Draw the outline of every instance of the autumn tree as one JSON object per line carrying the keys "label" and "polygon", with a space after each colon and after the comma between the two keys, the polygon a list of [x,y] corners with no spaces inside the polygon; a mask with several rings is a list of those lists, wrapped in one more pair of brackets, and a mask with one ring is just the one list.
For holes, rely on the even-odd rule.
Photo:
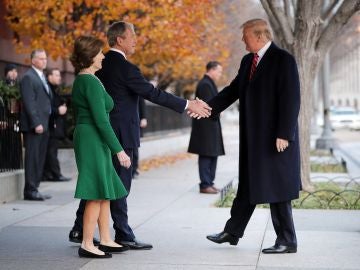
{"label": "autumn tree", "polygon": [[337,36],[354,13],[360,10],[360,0],[318,0],[314,1],[302,0],[260,0],[268,16],[271,25],[276,35],[277,42],[284,48],[291,52],[295,57],[298,63],[301,86],[301,107],[299,120],[300,132],[302,173],[303,189],[311,189],[310,174],[310,126],[312,114],[312,94],[315,78],[326,53],[327,53]]}
{"label": "autumn tree", "polygon": [[40,47],[44,48],[53,59],[69,57],[74,39],[81,35],[94,35],[104,40],[107,27],[112,22],[118,20],[125,20],[131,22],[135,25],[138,36],[137,53],[132,57],[132,61],[139,65],[145,75],[149,78],[156,78],[161,86],[165,87],[174,81],[184,85],[193,82],[201,76],[206,62],[213,59],[225,62],[228,55],[226,35],[222,34],[223,28],[222,15],[217,12],[217,7],[221,0],[117,0],[35,0],[31,1],[11,0],[5,0],[7,11],[7,21],[15,34],[14,42],[20,52],[27,52],[32,49]]}

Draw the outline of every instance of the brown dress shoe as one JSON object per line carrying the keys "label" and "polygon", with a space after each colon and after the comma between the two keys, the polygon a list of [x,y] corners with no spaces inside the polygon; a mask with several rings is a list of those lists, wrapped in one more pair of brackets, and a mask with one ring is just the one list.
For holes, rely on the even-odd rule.
{"label": "brown dress shoe", "polygon": [[216,194],[219,192],[211,187],[206,187],[208,188],[200,188],[200,193],[209,194]]}
{"label": "brown dress shoe", "polygon": [[222,190],[214,186],[211,186],[211,188],[212,188],[218,192],[220,192]]}

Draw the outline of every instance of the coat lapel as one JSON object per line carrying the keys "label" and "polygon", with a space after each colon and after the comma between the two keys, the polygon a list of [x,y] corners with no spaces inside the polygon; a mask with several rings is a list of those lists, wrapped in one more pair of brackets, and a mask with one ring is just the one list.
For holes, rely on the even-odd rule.
{"label": "coat lapel", "polygon": [[[256,69],[252,79],[251,81],[255,81],[259,76],[262,72],[263,73],[265,69],[266,71],[266,66],[270,63],[271,55],[273,51],[276,47],[276,45],[272,42],[270,46],[266,52],[265,53],[258,65]],[[248,75],[250,73],[250,69],[249,71]]]}

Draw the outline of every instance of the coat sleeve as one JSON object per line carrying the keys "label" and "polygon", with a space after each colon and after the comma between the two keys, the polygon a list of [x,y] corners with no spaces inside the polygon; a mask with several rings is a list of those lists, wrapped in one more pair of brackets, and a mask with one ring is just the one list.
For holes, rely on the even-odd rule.
{"label": "coat sleeve", "polygon": [[126,83],[129,88],[134,92],[140,96],[154,103],[171,109],[179,113],[185,112],[184,111],[187,103],[185,99],[176,96],[166,92],[154,87],[150,82],[145,79],[141,73],[140,69],[134,65],[129,65],[129,70],[127,76]]}
{"label": "coat sleeve", "polygon": [[240,86],[240,77],[239,75],[241,70],[240,68],[239,72],[232,82],[207,103],[212,108],[211,117],[217,119],[219,114],[228,107],[239,98]]}
{"label": "coat sleeve", "polygon": [[290,54],[285,54],[281,60],[282,65],[280,69],[282,73],[280,77],[280,84],[278,88],[278,114],[277,137],[283,139],[285,139],[292,142],[295,138],[295,133],[297,129],[297,123],[300,107],[300,85],[298,72],[297,65],[294,58]]}
{"label": "coat sleeve", "polygon": [[96,81],[92,82],[88,83],[85,89],[85,95],[92,117],[97,128],[101,136],[113,154],[115,154],[122,151],[123,149],[118,140],[111,126],[108,114],[107,115],[105,104],[105,91],[102,87],[99,82]]}
{"label": "coat sleeve", "polygon": [[145,101],[141,96],[139,99],[139,116],[140,120],[143,119],[147,118],[146,117],[146,106]]}
{"label": "coat sleeve", "polygon": [[30,120],[30,128],[33,128],[32,129],[41,124],[40,116],[39,113],[36,102],[37,94],[34,87],[32,79],[27,75],[25,75],[21,81],[20,86],[20,91],[22,99],[23,105],[29,120]]}

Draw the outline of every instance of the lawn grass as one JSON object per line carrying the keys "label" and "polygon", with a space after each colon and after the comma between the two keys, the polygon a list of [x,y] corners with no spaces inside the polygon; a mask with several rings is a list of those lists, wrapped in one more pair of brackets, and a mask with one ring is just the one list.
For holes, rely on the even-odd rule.
{"label": "lawn grass", "polygon": [[[292,201],[293,208],[298,209],[353,209],[360,210],[360,183],[353,183],[347,187],[345,183],[337,183],[331,182],[314,183],[315,191],[311,193],[301,191],[299,199]],[[225,196],[224,200],[219,200],[214,204],[218,207],[231,207],[233,199],[234,199],[237,191],[233,189]],[[270,206],[267,204],[256,205],[259,208],[267,208]]]}

